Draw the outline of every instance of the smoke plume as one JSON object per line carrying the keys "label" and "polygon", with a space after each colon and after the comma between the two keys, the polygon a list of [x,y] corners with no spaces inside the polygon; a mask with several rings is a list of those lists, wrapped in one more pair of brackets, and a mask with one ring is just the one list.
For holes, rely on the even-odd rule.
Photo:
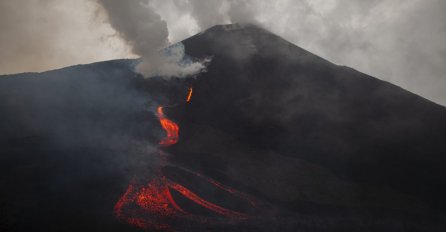
{"label": "smoke plume", "polygon": [[175,48],[175,52],[164,52],[161,50],[169,44],[167,23],[160,16],[149,4],[149,0],[132,0],[128,1],[114,0],[99,0],[98,2],[106,12],[110,24],[116,31],[121,38],[132,48],[132,52],[142,58],[142,60],[135,69],[146,77],[157,76],[171,77],[175,76],[182,77],[196,74],[205,69],[205,61],[199,62],[184,62],[185,56],[184,51],[184,47],[180,46]]}

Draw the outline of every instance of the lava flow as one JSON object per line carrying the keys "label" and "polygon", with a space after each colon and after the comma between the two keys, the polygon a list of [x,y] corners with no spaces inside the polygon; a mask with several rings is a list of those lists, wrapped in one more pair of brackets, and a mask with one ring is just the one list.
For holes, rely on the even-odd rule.
{"label": "lava flow", "polygon": [[169,146],[177,143],[178,142],[179,134],[179,126],[174,122],[165,117],[163,110],[163,107],[159,106],[157,109],[158,116],[160,121],[161,125],[166,132],[167,133],[166,137],[162,139],[159,143],[161,145],[165,146]]}
{"label": "lava flow", "polygon": [[[143,229],[148,229],[152,228],[156,229],[171,230],[172,226],[165,221],[171,222],[176,219],[188,219],[203,222],[200,217],[192,214],[180,207],[172,196],[171,191],[175,191],[191,201],[212,212],[225,218],[240,220],[248,219],[248,215],[243,213],[228,209],[206,200],[184,186],[167,178],[159,168],[156,177],[144,184],[131,183],[128,187],[125,193],[116,204],[114,208],[115,215],[120,219],[130,224]],[[176,144],[179,138],[179,127],[177,123],[167,118],[163,111],[164,107],[158,106],[157,112],[160,123],[167,135],[158,143],[164,147],[170,146]],[[253,206],[255,206],[254,202],[244,194],[234,189],[227,187],[220,183],[201,174],[186,170],[210,184],[240,199],[247,201]],[[192,96],[192,88],[190,88],[185,102],[189,103]],[[162,160],[165,157],[160,155]]]}
{"label": "lava flow", "polygon": [[190,86],[189,91],[186,99],[186,103],[187,101],[189,103],[191,99],[193,92],[193,88],[191,87]]}

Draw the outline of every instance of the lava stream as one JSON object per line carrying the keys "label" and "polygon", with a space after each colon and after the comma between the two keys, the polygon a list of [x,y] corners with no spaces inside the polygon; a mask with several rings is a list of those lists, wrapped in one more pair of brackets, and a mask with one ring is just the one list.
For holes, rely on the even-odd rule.
{"label": "lava stream", "polygon": [[166,137],[162,139],[159,143],[161,145],[165,146],[169,146],[177,143],[179,138],[179,125],[165,117],[162,106],[158,106],[157,111],[158,115],[161,125],[166,132],[167,133]]}
{"label": "lava stream", "polygon": [[186,99],[187,100],[185,101],[189,103],[191,99],[193,91],[193,88],[191,87],[190,86],[189,91]]}
{"label": "lava stream", "polygon": [[245,214],[241,213],[228,209],[222,207],[205,200],[187,188],[177,183],[169,181],[168,186],[177,191],[185,197],[199,205],[211,211],[226,217],[240,219],[246,219],[249,217]]}
{"label": "lava stream", "polygon": [[[193,219],[197,217],[183,210],[175,201],[170,190],[174,190],[193,202],[215,213],[227,218],[236,219],[247,219],[248,215],[222,207],[206,200],[184,186],[176,182],[169,180],[162,174],[161,169],[158,169],[156,177],[144,185],[138,185],[132,182],[128,187],[125,193],[116,204],[114,210],[117,217],[122,220],[137,227],[145,229],[153,228],[160,229],[170,229],[171,225],[161,223],[164,219],[171,218],[186,218]],[[166,117],[163,111],[164,107],[160,106],[157,109],[157,114],[161,125],[167,135],[158,143],[165,147],[173,145],[177,143],[179,138],[179,125]],[[239,198],[249,202],[253,207],[256,204],[244,194],[222,184],[212,179],[195,172],[189,171],[213,185]],[[191,86],[185,102],[189,103],[191,99],[193,90]],[[160,155],[163,161],[165,157]]]}

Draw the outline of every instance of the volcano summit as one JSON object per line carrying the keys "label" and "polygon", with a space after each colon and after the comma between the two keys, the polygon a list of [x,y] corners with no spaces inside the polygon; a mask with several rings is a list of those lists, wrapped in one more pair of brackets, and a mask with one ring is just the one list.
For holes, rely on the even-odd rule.
{"label": "volcano summit", "polygon": [[343,66],[336,65],[296,46],[257,26],[224,25],[214,27],[183,41],[188,57],[202,60],[211,58],[206,71],[189,78],[146,78],[133,71],[137,60],[116,60],[77,66],[41,73],[26,73],[0,77],[1,201],[1,231],[129,231],[142,229],[168,231],[347,231],[444,231],[446,227],[446,170],[446,108],[431,102],[394,85]]}

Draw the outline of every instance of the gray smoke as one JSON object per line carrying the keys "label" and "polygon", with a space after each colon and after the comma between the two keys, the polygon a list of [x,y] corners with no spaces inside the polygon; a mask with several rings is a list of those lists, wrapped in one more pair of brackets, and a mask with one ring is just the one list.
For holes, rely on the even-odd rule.
{"label": "gray smoke", "polygon": [[206,29],[214,25],[219,24],[226,21],[225,15],[223,13],[223,1],[215,0],[197,1],[193,1],[193,0],[188,2],[191,6],[191,13],[196,21],[198,26],[202,29]]}
{"label": "gray smoke", "polygon": [[[126,37],[125,41],[143,42],[132,47],[134,54],[140,45],[149,46],[153,49],[166,46],[173,41],[180,41],[214,25],[238,22],[255,23],[301,47],[332,62],[345,65],[371,75],[393,83],[441,104],[446,105],[446,51],[446,1],[438,0],[372,0],[368,1],[348,0],[277,0],[273,1],[261,0],[182,0],[118,1],[97,0],[77,1],[33,0],[0,1],[0,74],[33,71],[43,71],[75,64],[118,58],[130,58],[129,50],[117,36],[112,36],[116,31],[107,23],[103,23],[102,13],[98,19],[94,13],[98,1],[113,13],[113,21],[120,37],[130,30],[142,35],[158,37],[156,41],[131,37]],[[169,68],[184,69],[173,64],[163,63],[161,71],[153,70],[143,65],[155,66],[156,58],[149,63],[142,63],[139,68],[153,71],[147,73],[176,73]],[[130,27],[117,30],[120,21],[126,22]],[[131,20],[156,22],[155,24],[129,23]],[[139,29],[156,29],[160,24],[162,28],[156,32],[139,31]],[[191,70],[196,71],[205,65],[199,62]],[[141,57],[148,56],[143,52],[139,52]],[[155,20],[145,20],[151,17]]]}
{"label": "gray smoke", "polygon": [[181,77],[193,75],[204,70],[206,61],[196,62],[182,62],[185,57],[184,51],[184,47],[177,48],[174,52],[169,52],[169,58],[162,51],[169,43],[168,36],[169,36],[167,24],[153,8],[149,4],[149,0],[131,0],[127,1],[115,0],[98,0],[99,4],[102,6],[106,13],[110,24],[117,32],[120,37],[131,47],[134,54],[141,56],[142,60],[136,67],[137,71],[146,77],[157,76],[171,77],[176,76]]}
{"label": "gray smoke", "polygon": [[191,7],[191,14],[194,18],[198,26],[203,30],[215,25],[219,24],[234,23],[249,23],[256,24],[257,20],[255,19],[254,4],[255,3],[251,0],[190,0],[188,2]]}
{"label": "gray smoke", "polygon": [[229,18],[232,23],[245,23],[258,24],[257,20],[255,19],[254,4],[255,4],[253,0],[229,0],[229,5],[228,14]]}

